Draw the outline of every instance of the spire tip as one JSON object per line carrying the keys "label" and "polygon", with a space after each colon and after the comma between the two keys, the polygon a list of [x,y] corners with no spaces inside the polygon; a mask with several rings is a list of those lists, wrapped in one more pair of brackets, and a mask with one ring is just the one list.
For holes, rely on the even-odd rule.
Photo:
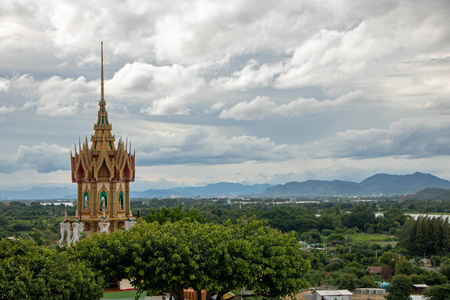
{"label": "spire tip", "polygon": [[101,101],[104,101],[104,79],[103,62],[103,41],[101,41]]}

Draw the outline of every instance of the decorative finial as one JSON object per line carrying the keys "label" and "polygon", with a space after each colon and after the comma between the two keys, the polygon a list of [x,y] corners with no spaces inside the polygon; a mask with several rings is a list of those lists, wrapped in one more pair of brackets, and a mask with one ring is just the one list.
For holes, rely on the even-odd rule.
{"label": "decorative finial", "polygon": [[103,41],[101,41],[101,101],[104,101],[104,80],[103,63]]}
{"label": "decorative finial", "polygon": [[80,223],[80,216],[78,214],[78,210],[76,210],[75,218],[74,219],[74,223]]}

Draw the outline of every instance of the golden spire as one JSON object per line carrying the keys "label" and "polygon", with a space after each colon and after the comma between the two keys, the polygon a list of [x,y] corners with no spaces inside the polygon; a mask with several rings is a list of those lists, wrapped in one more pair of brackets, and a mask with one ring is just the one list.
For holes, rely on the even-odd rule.
{"label": "golden spire", "polygon": [[104,80],[103,63],[103,41],[101,41],[101,101],[104,101]]}
{"label": "golden spire", "polygon": [[95,132],[91,139],[92,144],[91,149],[98,150],[105,144],[109,150],[115,150],[115,146],[114,143],[115,139],[111,132],[112,127],[108,119],[108,114],[106,108],[106,102],[104,96],[104,80],[103,57],[103,40],[101,43],[101,98],[99,102],[98,119],[96,124],[94,124],[94,128]]}

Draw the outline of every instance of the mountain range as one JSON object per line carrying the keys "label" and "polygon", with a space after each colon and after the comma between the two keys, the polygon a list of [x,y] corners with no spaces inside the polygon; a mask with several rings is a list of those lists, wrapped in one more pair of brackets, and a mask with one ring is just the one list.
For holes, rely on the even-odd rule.
{"label": "mountain range", "polygon": [[[242,196],[281,197],[304,196],[359,196],[382,195],[398,195],[413,194],[426,188],[450,189],[450,181],[439,178],[433,175],[417,172],[413,174],[403,175],[377,174],[372,176],[358,183],[349,181],[333,180],[335,181],[311,180],[300,182],[291,182],[281,185],[259,184],[249,185],[245,185],[238,183],[223,182],[199,187],[188,187],[165,189],[151,189],[144,191],[131,191],[131,198],[162,197],[169,197],[174,196],[187,197],[210,196]],[[23,191],[0,191],[0,200],[11,200],[15,199],[30,200],[59,199],[76,199],[76,185],[72,188],[58,187],[37,187]]]}
{"label": "mountain range", "polygon": [[372,176],[358,183],[347,181],[328,181],[310,180],[302,182],[292,182],[281,185],[277,185],[266,189],[261,195],[266,197],[287,196],[359,196],[382,195],[398,195],[413,194],[426,188],[433,188],[450,189],[450,181],[439,178],[433,175],[417,172],[413,174],[403,175],[377,174]]}

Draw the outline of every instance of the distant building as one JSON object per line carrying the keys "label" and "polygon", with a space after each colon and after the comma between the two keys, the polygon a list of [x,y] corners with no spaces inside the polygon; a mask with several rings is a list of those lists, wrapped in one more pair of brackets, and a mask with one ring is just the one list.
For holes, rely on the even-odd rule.
{"label": "distant building", "polygon": [[424,289],[429,288],[429,286],[425,284],[413,284],[412,287],[414,291],[413,293],[416,294],[420,294],[422,293]]}
{"label": "distant building", "polygon": [[381,274],[382,270],[382,266],[370,266],[366,269],[370,272],[371,275]]}
{"label": "distant building", "polygon": [[386,291],[385,289],[377,288],[358,288],[354,290],[355,294],[372,295],[386,295]]}
{"label": "distant building", "polygon": [[350,300],[350,296],[354,295],[350,291],[346,290],[321,290],[319,291],[314,291],[312,295],[312,300]]}

